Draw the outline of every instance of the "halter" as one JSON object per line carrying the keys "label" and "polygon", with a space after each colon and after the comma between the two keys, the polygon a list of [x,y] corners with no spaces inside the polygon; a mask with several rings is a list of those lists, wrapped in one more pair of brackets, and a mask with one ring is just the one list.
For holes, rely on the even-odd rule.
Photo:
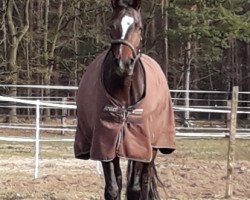
{"label": "halter", "polygon": [[132,60],[133,60],[131,65],[132,65],[133,68],[135,65],[135,64],[140,57],[141,55],[140,50],[138,53],[136,50],[134,46],[129,42],[123,39],[114,39],[116,40],[111,40],[111,45],[114,44],[122,44],[127,46],[131,49],[133,56]]}

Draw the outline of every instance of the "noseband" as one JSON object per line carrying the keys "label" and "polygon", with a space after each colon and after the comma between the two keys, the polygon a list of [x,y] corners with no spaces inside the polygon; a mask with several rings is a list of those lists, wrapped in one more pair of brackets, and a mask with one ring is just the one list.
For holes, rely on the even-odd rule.
{"label": "noseband", "polygon": [[132,65],[134,68],[135,64],[140,57],[141,55],[140,50],[138,53],[137,51],[133,45],[129,42],[123,39],[118,39],[114,40],[111,40],[111,45],[116,44],[122,44],[127,46],[131,49],[133,56],[131,65]]}

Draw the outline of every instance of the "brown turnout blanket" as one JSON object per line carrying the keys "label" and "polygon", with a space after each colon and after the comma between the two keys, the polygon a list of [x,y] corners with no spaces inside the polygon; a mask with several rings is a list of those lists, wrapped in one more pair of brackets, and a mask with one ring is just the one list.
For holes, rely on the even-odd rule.
{"label": "brown turnout blanket", "polygon": [[77,99],[77,114],[78,122],[74,146],[75,154],[76,158],[83,159],[89,159],[104,161],[109,161],[113,159],[117,156],[133,160],[145,162],[150,162],[152,158],[152,148],[157,148],[163,153],[171,153],[175,148],[175,129],[173,109],[167,81],[159,65],[153,59],[146,55],[142,54],[140,60],[144,68],[146,80],[146,84],[145,97],[135,105],[125,108],[107,93],[102,83],[102,64],[108,51],[105,51],[96,58],[89,66],[82,79],[78,90]]}

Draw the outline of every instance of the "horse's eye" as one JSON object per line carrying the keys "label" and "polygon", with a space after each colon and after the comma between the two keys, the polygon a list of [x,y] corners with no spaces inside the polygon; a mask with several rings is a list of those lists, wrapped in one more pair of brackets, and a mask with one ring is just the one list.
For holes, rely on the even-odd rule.
{"label": "horse's eye", "polygon": [[143,27],[139,24],[136,24],[136,28],[140,31],[142,31]]}
{"label": "horse's eye", "polygon": [[109,27],[109,31],[110,30],[114,29],[114,25],[110,25]]}
{"label": "horse's eye", "polygon": [[111,30],[110,26],[109,28],[108,26],[106,29],[106,32],[110,32]]}

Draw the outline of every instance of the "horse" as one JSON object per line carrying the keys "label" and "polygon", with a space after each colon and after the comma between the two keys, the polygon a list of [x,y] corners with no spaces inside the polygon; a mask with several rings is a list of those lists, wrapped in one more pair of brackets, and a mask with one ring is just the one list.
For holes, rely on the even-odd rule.
{"label": "horse", "polygon": [[155,164],[155,160],[158,150],[164,154],[171,154],[175,149],[175,128],[173,110],[167,80],[158,63],[150,57],[141,53],[142,29],[142,20],[140,12],[141,0],[111,0],[113,11],[109,28],[110,30],[111,45],[109,49],[99,54],[93,62],[88,67],[81,80],[77,95],[77,128],[75,137],[74,148],[75,157],[84,160],[91,159],[101,161],[103,169],[105,184],[104,196],[106,200],[120,200],[122,188],[122,173],[120,165],[120,159],[125,157],[128,161],[127,170],[126,200],[147,200],[160,199],[157,187],[158,178]]}

